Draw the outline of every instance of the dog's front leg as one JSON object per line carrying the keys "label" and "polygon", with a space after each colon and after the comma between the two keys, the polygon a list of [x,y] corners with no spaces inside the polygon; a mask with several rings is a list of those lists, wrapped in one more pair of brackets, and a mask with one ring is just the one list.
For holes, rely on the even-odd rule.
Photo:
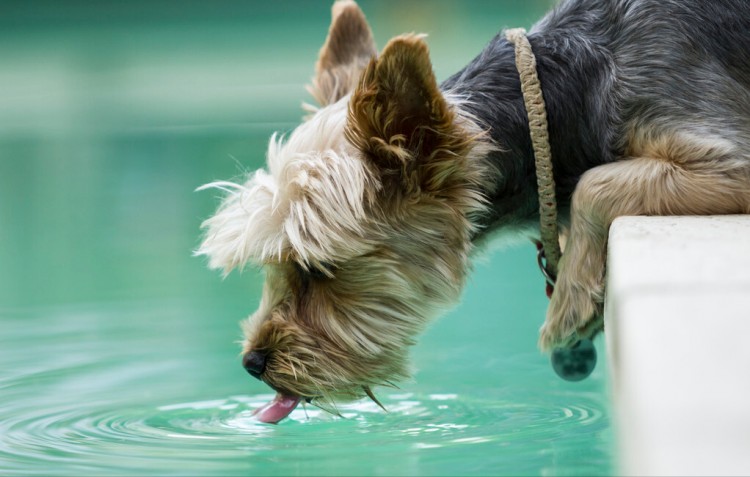
{"label": "dog's front leg", "polygon": [[[541,330],[540,347],[544,350],[571,345],[581,338],[589,338],[602,329],[602,315],[607,241],[609,226],[616,217],[626,215],[697,215],[746,213],[750,208],[750,185],[748,181],[748,166],[727,157],[727,148],[713,147],[704,140],[694,145],[679,136],[661,141],[669,147],[654,148],[652,155],[622,161],[593,168],[583,175],[572,198],[570,235],[560,265],[558,279],[548,310],[546,321]],[[682,151],[686,152],[677,156],[673,153]],[[663,150],[672,154],[658,154]]]}
{"label": "dog's front leg", "polygon": [[590,336],[599,330],[596,324],[601,313],[604,290],[603,285],[605,270],[607,230],[612,219],[606,219],[600,211],[596,210],[598,203],[592,198],[594,177],[600,175],[599,169],[605,169],[609,166],[601,166],[584,175],[580,181],[573,196],[571,207],[571,222],[568,239],[559,266],[558,277],[548,310],[546,321],[541,331],[540,346],[543,350],[568,346],[580,338],[578,330],[588,327]]}

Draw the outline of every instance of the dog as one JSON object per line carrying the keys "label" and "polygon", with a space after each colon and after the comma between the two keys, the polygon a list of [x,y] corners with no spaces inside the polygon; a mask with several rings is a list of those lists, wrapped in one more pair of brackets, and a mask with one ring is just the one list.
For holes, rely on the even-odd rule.
{"label": "dog", "polygon": [[[320,107],[287,137],[272,136],[267,154],[267,167],[239,181],[208,184],[226,191],[217,212],[203,223],[204,235],[197,254],[207,256],[210,267],[229,272],[249,264],[263,267],[266,279],[258,310],[244,323],[243,367],[279,393],[258,415],[265,423],[281,420],[302,400],[328,408],[337,401],[372,397],[375,385],[390,385],[409,376],[407,352],[427,323],[445,308],[457,302],[469,272],[473,252],[502,231],[535,235],[539,216],[534,156],[513,45],[500,33],[466,67],[438,85],[434,75],[424,35],[408,34],[392,38],[379,55],[365,16],[352,0],[340,0],[333,5],[331,26],[318,58],[310,90]],[[539,344],[543,352],[568,347],[601,331],[608,227],[617,216],[737,214],[750,213],[750,4],[745,0],[564,0],[532,28],[527,36],[536,58],[537,70],[545,100],[560,222],[569,233]]]}

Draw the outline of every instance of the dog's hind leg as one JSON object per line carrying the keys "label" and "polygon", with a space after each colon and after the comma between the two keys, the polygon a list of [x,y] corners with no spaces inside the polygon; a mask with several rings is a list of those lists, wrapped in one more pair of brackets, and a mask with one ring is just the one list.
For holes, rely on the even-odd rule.
{"label": "dog's hind leg", "polygon": [[750,159],[731,143],[720,138],[713,140],[687,133],[672,133],[645,140],[631,142],[630,152],[632,158],[600,166],[589,170],[581,178],[572,197],[570,237],[560,264],[559,276],[541,332],[539,345],[544,350],[569,346],[582,338],[588,338],[601,330],[607,241],[609,226],[616,217],[626,215],[700,215],[750,213]]}

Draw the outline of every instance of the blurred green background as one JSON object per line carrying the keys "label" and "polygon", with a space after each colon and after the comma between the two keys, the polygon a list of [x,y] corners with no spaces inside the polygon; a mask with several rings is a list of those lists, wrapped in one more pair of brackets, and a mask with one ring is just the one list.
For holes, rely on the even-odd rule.
{"label": "blurred green background", "polygon": [[[536,333],[543,320],[546,300],[530,243],[482,254],[462,303],[431,327],[413,351],[416,379],[401,386],[422,411],[402,406],[404,396],[380,391],[390,414],[355,409],[347,421],[302,417],[271,428],[236,421],[268,388],[246,376],[238,361],[239,322],[256,308],[262,283],[261,272],[252,268],[224,279],[191,254],[200,241],[200,224],[219,204],[214,192],[193,192],[212,180],[236,178],[263,165],[269,134],[291,130],[302,117],[301,103],[313,101],[305,90],[330,21],[330,1],[145,1],[5,0],[0,3],[0,442],[0,470],[15,474],[76,475],[122,474],[383,475],[562,475],[610,473],[611,458],[604,362],[587,382],[572,385],[557,379],[536,347]],[[380,48],[395,34],[426,32],[438,80],[458,71],[503,27],[529,26],[551,6],[551,0],[501,1],[361,1]],[[456,397],[455,406],[443,403],[445,395]]]}

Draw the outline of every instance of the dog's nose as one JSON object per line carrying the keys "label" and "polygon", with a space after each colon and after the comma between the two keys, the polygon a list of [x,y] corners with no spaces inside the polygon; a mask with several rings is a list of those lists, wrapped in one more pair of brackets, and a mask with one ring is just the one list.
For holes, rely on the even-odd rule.
{"label": "dog's nose", "polygon": [[242,364],[246,371],[255,378],[260,379],[261,374],[264,372],[266,365],[266,354],[258,351],[250,351],[243,356]]}

